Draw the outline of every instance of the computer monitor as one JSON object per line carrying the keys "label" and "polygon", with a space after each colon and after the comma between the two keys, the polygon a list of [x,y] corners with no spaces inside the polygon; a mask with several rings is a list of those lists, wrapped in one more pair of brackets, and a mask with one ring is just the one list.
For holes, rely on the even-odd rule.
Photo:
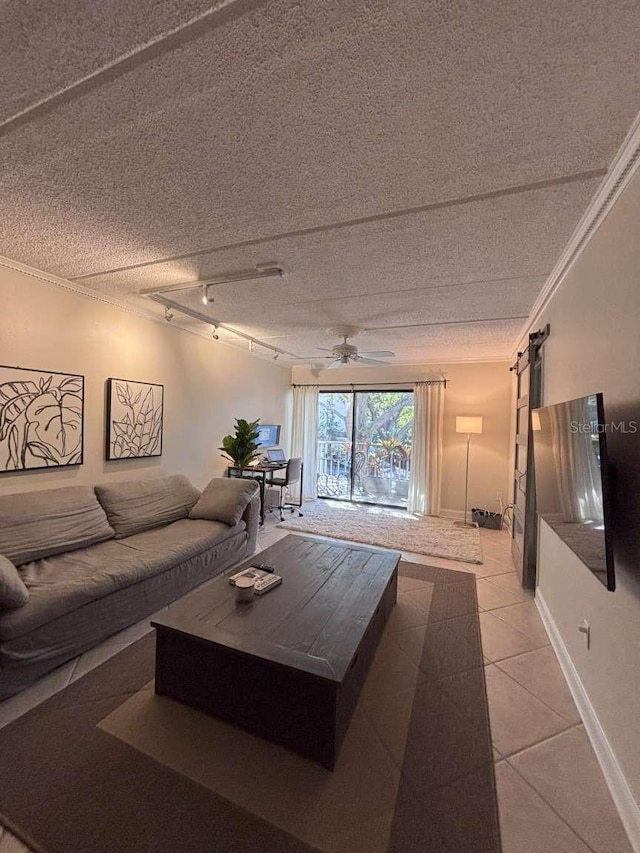
{"label": "computer monitor", "polygon": [[258,433],[257,442],[260,447],[276,447],[279,443],[281,426],[277,425],[260,424],[258,427]]}

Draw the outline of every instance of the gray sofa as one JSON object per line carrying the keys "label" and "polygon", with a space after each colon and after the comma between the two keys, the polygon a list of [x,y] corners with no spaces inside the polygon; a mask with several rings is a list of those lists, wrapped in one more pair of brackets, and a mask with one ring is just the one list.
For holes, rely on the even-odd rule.
{"label": "gray sofa", "polygon": [[[190,589],[250,556],[256,548],[260,504],[257,486],[246,481],[212,480],[203,494],[184,477],[174,476],[155,480],[111,484],[107,486],[78,486],[0,497],[0,554],[9,559],[4,561],[29,590],[25,606],[0,610],[0,700],[13,695],[47,672],[182,596]],[[223,517],[227,523],[210,518]]]}

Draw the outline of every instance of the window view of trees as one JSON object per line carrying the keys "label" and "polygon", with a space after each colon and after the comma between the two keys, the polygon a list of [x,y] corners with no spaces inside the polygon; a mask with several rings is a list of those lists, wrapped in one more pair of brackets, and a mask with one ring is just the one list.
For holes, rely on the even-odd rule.
{"label": "window view of trees", "polygon": [[[410,469],[413,422],[413,394],[409,391],[363,391],[359,392],[321,392],[319,396],[318,449],[318,492],[322,496],[406,506]],[[352,447],[353,409],[355,405],[355,445]]]}

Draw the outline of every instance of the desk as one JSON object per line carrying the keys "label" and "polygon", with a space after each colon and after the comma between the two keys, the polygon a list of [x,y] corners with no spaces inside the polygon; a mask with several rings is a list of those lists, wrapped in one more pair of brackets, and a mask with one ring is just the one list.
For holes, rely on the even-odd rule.
{"label": "desk", "polygon": [[260,490],[260,526],[264,524],[265,515],[264,510],[264,500],[267,481],[267,475],[287,468],[287,461],[285,461],[277,463],[262,463],[241,468],[240,466],[231,465],[227,467],[226,472],[227,479],[233,476],[243,478],[258,479]]}

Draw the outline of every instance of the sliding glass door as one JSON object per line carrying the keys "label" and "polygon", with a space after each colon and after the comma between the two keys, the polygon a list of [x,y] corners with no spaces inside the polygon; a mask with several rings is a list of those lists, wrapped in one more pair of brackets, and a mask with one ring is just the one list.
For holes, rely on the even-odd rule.
{"label": "sliding glass door", "polygon": [[317,483],[320,497],[402,507],[406,507],[410,472],[413,423],[413,393],[409,390],[395,391],[319,392],[318,450]]}

